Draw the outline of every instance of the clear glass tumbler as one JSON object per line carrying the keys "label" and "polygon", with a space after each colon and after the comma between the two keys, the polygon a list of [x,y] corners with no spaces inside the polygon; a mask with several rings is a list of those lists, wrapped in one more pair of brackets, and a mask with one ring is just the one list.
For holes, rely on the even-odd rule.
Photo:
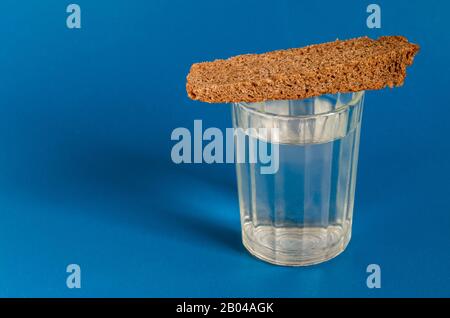
{"label": "clear glass tumbler", "polygon": [[[245,132],[245,144],[235,142],[236,156],[249,156],[252,145],[266,143],[266,147],[278,153],[278,170],[274,173],[263,173],[261,162],[248,160],[236,164],[243,244],[251,254],[265,261],[280,265],[300,266],[314,264],[326,261],[341,253],[350,241],[352,222],[361,120],[363,108],[364,92],[328,95],[300,100],[271,101],[256,103],[233,103],[233,126]],[[277,134],[261,133],[261,128],[276,128]]]}

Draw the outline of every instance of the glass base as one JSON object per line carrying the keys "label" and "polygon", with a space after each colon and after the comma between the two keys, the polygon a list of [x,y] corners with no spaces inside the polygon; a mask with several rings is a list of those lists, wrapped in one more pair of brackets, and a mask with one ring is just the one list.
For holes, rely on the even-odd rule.
{"label": "glass base", "polygon": [[331,259],[343,252],[350,241],[351,235],[351,224],[347,221],[344,226],[314,227],[301,228],[295,227],[285,227],[281,228],[272,226],[262,226],[254,227],[250,221],[243,225],[243,230],[242,234],[243,244],[250,253],[256,257],[267,262],[278,265],[293,266],[306,266],[321,263]]}

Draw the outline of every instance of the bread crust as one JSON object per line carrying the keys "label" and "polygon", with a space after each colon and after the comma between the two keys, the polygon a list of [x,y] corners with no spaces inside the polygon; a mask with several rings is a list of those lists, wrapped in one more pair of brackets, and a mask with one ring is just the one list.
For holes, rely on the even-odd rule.
{"label": "bread crust", "polygon": [[193,64],[187,77],[186,91],[191,99],[212,103],[251,102],[258,102],[268,100],[302,99],[325,94],[381,89],[387,86],[391,87],[403,85],[406,74],[406,67],[412,64],[415,55],[419,50],[419,46],[408,42],[407,38],[400,36],[384,36],[376,40],[364,37],[342,41],[338,40],[331,42],[284,50],[280,50],[261,54],[249,54],[232,57],[228,59]]}

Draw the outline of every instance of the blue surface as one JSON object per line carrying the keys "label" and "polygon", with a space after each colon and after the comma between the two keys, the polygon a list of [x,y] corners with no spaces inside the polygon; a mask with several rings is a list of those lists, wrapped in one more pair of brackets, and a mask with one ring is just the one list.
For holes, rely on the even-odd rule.
{"label": "blue surface", "polygon": [[[310,297],[321,296],[450,296],[450,223],[449,62],[450,42],[448,22],[449,1],[378,1],[382,9],[382,29],[373,31],[366,27],[366,3],[359,1],[277,1],[269,4],[261,1],[76,1],[82,8],[82,30],[68,30],[65,25],[67,1],[33,1],[3,0],[0,4],[0,168],[0,296],[90,296],[157,296],[161,297],[266,296]],[[193,128],[193,119],[203,119],[203,126],[225,128],[231,125],[229,105],[209,105],[191,101],[185,95],[185,78],[191,63],[250,52],[260,52],[364,35],[375,36],[401,34],[422,46],[403,88],[367,93],[362,132],[352,241],[344,253],[330,262],[307,268],[287,268],[270,265],[249,256],[241,245],[234,166],[230,165],[175,165],[170,161],[171,133],[175,127]],[[366,265],[378,263],[382,270],[382,288],[377,290],[366,288]],[[82,289],[67,289],[65,267],[71,263],[81,264]]]}

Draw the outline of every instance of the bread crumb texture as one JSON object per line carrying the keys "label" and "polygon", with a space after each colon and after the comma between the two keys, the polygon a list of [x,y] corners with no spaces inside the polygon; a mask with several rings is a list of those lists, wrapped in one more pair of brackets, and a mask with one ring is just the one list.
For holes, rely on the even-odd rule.
{"label": "bread crumb texture", "polygon": [[255,102],[270,100],[303,99],[310,97],[341,92],[354,92],[364,90],[373,90],[402,85],[406,76],[406,67],[412,64],[415,55],[419,50],[419,46],[408,42],[407,38],[400,36],[384,36],[376,40],[364,37],[342,41],[342,40],[299,48],[275,51],[262,54],[249,54],[232,57],[228,59],[193,64],[187,77],[186,91],[191,99],[212,103]]}

